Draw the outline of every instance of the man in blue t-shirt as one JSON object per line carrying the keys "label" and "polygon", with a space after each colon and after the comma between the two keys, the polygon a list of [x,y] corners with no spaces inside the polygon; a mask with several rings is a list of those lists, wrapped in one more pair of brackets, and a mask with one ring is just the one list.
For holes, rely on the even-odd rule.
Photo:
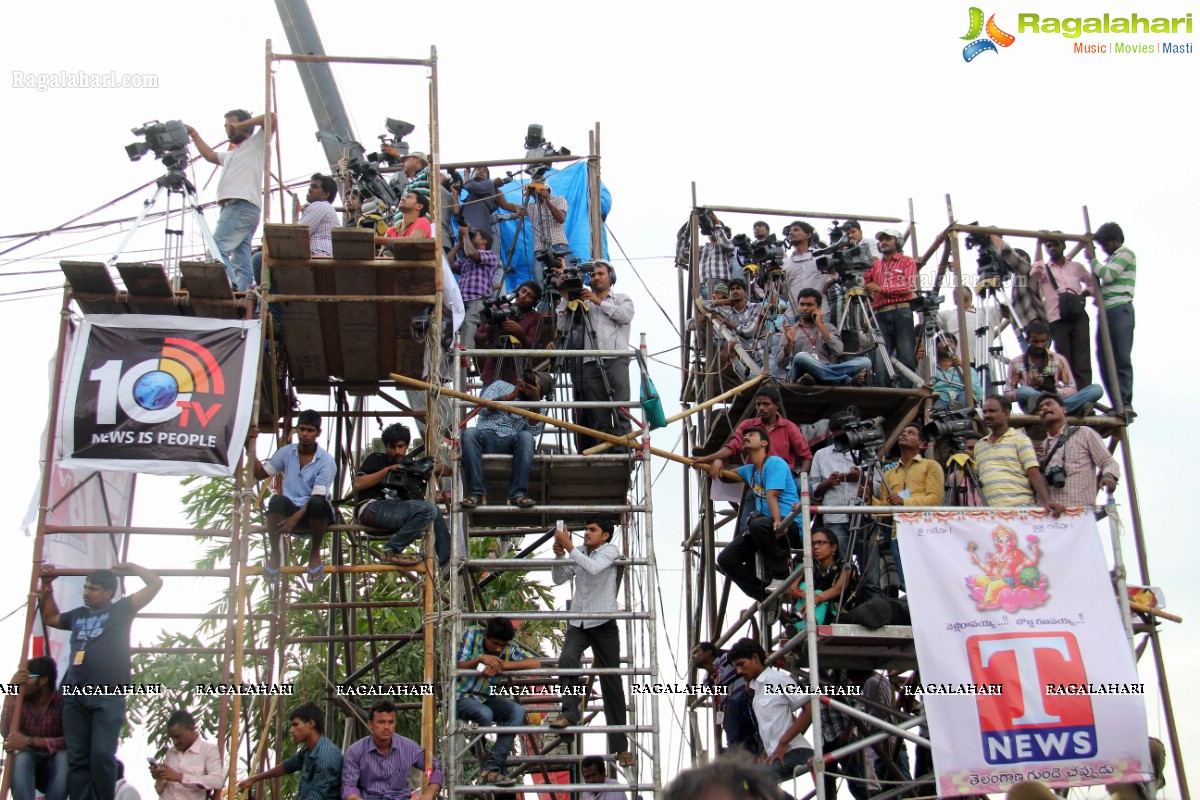
{"label": "man in blue t-shirt", "polygon": [[[124,720],[127,687],[131,682],[130,628],[137,613],[152,601],[163,585],[162,578],[149,570],[128,561],[114,565],[110,570],[98,570],[85,578],[82,606],[60,613],[53,594],[53,567],[45,566],[38,594],[45,626],[70,631],[70,665],[63,679],[63,726],[68,752],[68,791],[70,798],[113,798],[117,776],[116,754],[119,734]],[[118,585],[116,572],[133,573],[145,583],[144,587],[132,595],[113,601]]]}
{"label": "man in blue t-shirt", "polygon": [[[798,549],[802,547],[798,525],[794,523],[785,530],[780,530],[780,525],[799,498],[791,471],[785,459],[769,454],[770,440],[768,432],[763,427],[753,426],[744,430],[742,451],[747,463],[738,469],[739,476],[747,483],[754,502],[754,509],[744,526],[718,556],[718,566],[745,594],[755,600],[764,600],[791,572],[789,545]],[[761,551],[769,584],[759,577],[754,560]],[[785,535],[788,541],[780,541]]]}
{"label": "man in blue t-shirt", "polygon": [[266,463],[259,462],[253,446],[259,430],[252,428],[247,443],[247,453],[256,481],[282,474],[282,492],[269,498],[267,513],[270,548],[263,569],[266,580],[273,583],[280,579],[280,540],[283,534],[311,535],[307,571],[309,580],[315,583],[325,571],[320,550],[329,525],[335,521],[335,513],[330,501],[337,467],[332,456],[317,444],[321,431],[321,417],[317,411],[309,409],[298,414],[296,428],[298,442],[281,447]]}

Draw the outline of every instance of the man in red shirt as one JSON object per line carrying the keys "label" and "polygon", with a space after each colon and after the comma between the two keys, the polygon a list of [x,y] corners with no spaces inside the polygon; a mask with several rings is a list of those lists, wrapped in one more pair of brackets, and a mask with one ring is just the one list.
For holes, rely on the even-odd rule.
{"label": "man in red shirt", "polygon": [[767,386],[757,390],[754,400],[758,416],[747,419],[737,426],[731,438],[724,447],[712,454],[695,458],[695,463],[710,464],[709,473],[714,480],[718,480],[727,460],[733,456],[741,456],[744,431],[752,427],[762,427],[768,431],[770,443],[770,454],[784,459],[792,471],[807,471],[812,461],[812,453],[808,442],[798,426],[781,416],[782,400],[777,389]]}
{"label": "man in red shirt", "polygon": [[889,354],[894,351],[900,362],[915,371],[916,365],[916,334],[914,325],[912,305],[917,276],[917,266],[914,260],[900,252],[903,236],[895,229],[885,229],[876,235],[881,257],[865,275],[865,287],[871,295],[873,308]]}

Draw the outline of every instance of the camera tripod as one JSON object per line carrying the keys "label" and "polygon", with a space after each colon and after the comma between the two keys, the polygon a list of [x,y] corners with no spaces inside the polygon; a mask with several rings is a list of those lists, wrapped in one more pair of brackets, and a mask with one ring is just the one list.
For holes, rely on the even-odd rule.
{"label": "camera tripod", "polygon": [[[872,514],[849,514],[847,552],[844,559],[848,563],[851,556],[857,557],[859,562],[858,583],[853,587],[846,586],[842,592],[851,596],[861,595],[869,579],[878,579],[880,586],[874,587],[880,594],[887,594],[887,588],[891,588],[891,577],[894,562],[891,553],[892,541],[888,540],[888,547],[882,547],[877,536],[887,533],[887,529]],[[854,451],[853,459],[860,472],[858,487],[861,493],[865,488],[869,504],[876,482],[882,487],[886,486],[882,465],[874,452]],[[843,598],[839,598],[839,607],[845,604]],[[875,590],[868,595],[876,595]]]}
{"label": "camera tripod", "polygon": [[961,440],[953,439],[955,450],[948,460],[945,475],[943,506],[969,507],[979,505],[979,500],[982,496],[980,482],[972,460],[967,454]]}
{"label": "camera tripod", "polygon": [[985,397],[1006,385],[1008,363],[1003,357],[1003,348],[999,341],[999,330],[993,331],[994,323],[993,314],[1003,316],[1000,309],[1007,309],[1019,331],[1023,322],[1017,319],[1014,311],[1002,294],[1003,284],[999,275],[980,278],[975,291],[980,301],[976,313],[978,326],[974,332],[974,346],[971,352],[972,366],[980,372]]}
{"label": "camera tripod", "polygon": [[[582,299],[572,299],[568,298],[568,321],[564,329],[558,332],[560,350],[572,352],[599,350],[598,341],[589,310]],[[622,409],[612,408],[579,408],[578,414],[581,425],[620,436],[629,432],[629,426],[622,418]],[[565,367],[569,371],[577,400],[584,389],[585,362],[583,358],[570,358],[564,354],[556,357],[552,372],[560,371]],[[609,402],[617,401],[615,390],[606,369],[605,360],[596,356],[596,363],[605,398]],[[580,433],[577,444],[580,452],[600,442]],[[624,361],[626,370],[629,362],[625,359],[607,359],[611,361]],[[619,453],[621,448],[613,448],[612,453]]]}
{"label": "camera tripod", "polygon": [[[144,201],[142,210],[106,264],[110,268],[114,266],[164,191],[167,191],[167,208],[164,218],[165,222],[164,265],[169,264],[177,265],[183,258],[183,218],[190,212],[196,228],[201,234],[210,259],[221,262],[221,255],[198,202],[196,189],[181,169],[173,166],[156,181],[156,189],[152,197]],[[178,211],[181,218],[179,229],[170,228],[170,219],[173,213],[170,201],[171,194],[181,194],[182,203]],[[173,276],[173,283],[178,284],[178,274]]]}
{"label": "camera tripod", "polygon": [[[873,350],[875,363],[882,363],[888,386],[897,386],[898,377],[872,305],[864,287],[860,285],[845,286],[845,306],[838,322],[838,333],[844,344],[848,342],[847,332],[854,333],[855,355],[864,355]],[[872,343],[866,347],[861,347],[864,338]]]}

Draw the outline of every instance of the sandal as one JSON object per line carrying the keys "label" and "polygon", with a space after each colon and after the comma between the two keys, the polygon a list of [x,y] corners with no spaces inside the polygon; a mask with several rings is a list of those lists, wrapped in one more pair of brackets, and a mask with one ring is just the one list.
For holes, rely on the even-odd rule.
{"label": "sandal", "polygon": [[551,719],[548,723],[548,727],[555,729],[564,729],[576,723],[572,723],[566,716],[560,714]]}
{"label": "sandal", "polygon": [[627,751],[623,751],[617,754],[617,762],[619,766],[627,768],[635,766],[636,760],[631,752]]}
{"label": "sandal", "polygon": [[477,507],[481,502],[481,497],[474,495],[470,495],[468,496],[464,496],[460,501],[460,507],[469,509]]}
{"label": "sandal", "polygon": [[280,583],[281,575],[281,569],[278,567],[271,567],[263,563],[262,570],[263,577],[266,583],[272,586],[276,586]]}
{"label": "sandal", "polygon": [[394,566],[412,568],[420,565],[425,561],[420,556],[409,554],[402,554],[389,551],[383,551],[379,559],[381,563]]}
{"label": "sandal", "polygon": [[522,495],[510,499],[510,504],[511,504],[520,508],[531,508],[536,505],[536,501],[532,498],[526,495]]}
{"label": "sandal", "polygon": [[495,770],[489,770],[481,773],[480,778],[482,784],[500,787],[511,787],[517,785],[517,780],[506,776]]}
{"label": "sandal", "polygon": [[305,566],[309,582],[315,584],[320,580],[324,573],[325,567],[324,563],[321,563],[315,566],[311,565]]}

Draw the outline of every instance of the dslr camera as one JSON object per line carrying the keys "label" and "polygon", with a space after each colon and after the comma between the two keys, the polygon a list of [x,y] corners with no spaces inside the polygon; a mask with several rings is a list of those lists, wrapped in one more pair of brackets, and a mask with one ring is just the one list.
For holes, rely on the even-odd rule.
{"label": "dslr camera", "polygon": [[1066,484],[1067,476],[1065,468],[1061,463],[1047,468],[1044,473],[1045,479],[1049,487],[1060,489],[1064,488]]}
{"label": "dslr camera", "polygon": [[406,457],[399,461],[400,468],[388,472],[383,485],[383,491],[386,499],[395,500],[424,500],[428,481],[433,472],[434,459],[430,457],[422,458]]}

